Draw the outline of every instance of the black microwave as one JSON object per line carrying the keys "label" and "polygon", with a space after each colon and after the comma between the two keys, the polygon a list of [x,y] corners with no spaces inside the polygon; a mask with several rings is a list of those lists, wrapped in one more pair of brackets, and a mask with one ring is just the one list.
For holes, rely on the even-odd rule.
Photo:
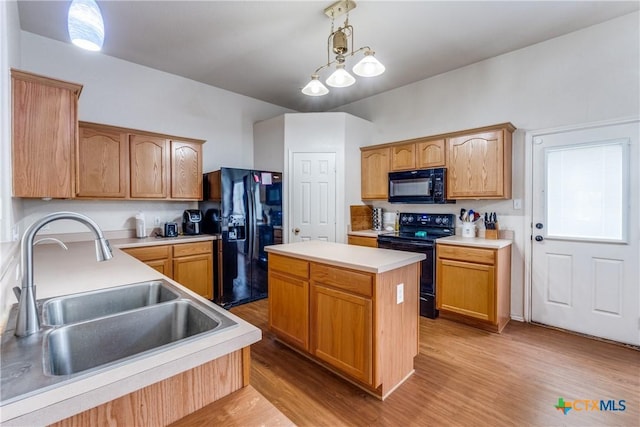
{"label": "black microwave", "polygon": [[446,199],[446,168],[433,168],[427,169],[397,172],[392,172],[388,174],[389,179],[388,190],[388,201],[392,203],[421,203],[425,204],[429,203],[433,204],[444,203],[456,203]]}

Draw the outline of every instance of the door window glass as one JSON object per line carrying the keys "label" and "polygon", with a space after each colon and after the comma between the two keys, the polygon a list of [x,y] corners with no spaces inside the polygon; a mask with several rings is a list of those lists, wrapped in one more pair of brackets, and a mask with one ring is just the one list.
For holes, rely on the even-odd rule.
{"label": "door window glass", "polygon": [[624,242],[626,238],[626,226],[628,169],[627,140],[616,140],[574,146],[549,148],[545,150],[546,180],[545,186],[547,237],[565,239],[611,241]]}

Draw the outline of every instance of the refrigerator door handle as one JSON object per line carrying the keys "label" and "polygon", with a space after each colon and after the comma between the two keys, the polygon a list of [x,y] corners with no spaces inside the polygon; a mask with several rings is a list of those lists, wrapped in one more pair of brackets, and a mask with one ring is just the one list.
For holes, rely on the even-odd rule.
{"label": "refrigerator door handle", "polygon": [[251,250],[250,259],[252,260],[258,257],[258,245],[259,237],[257,233],[257,208],[255,196],[255,190],[259,188],[259,183],[252,182],[250,190],[250,195],[249,199],[250,203],[249,212],[251,212],[251,218],[250,227],[251,239],[250,244]]}

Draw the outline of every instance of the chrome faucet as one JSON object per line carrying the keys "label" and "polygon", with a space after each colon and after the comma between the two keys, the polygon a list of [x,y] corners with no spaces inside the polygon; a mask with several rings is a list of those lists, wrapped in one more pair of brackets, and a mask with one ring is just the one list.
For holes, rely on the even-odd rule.
{"label": "chrome faucet", "polygon": [[35,236],[39,230],[47,224],[57,220],[75,220],[85,225],[96,234],[95,244],[97,261],[105,261],[112,258],[111,248],[97,224],[87,216],[72,212],[56,212],[45,216],[35,222],[26,229],[21,241],[21,259],[22,285],[19,299],[15,333],[16,337],[23,337],[37,333],[40,329],[40,320],[37,309],[33,276],[33,249]]}

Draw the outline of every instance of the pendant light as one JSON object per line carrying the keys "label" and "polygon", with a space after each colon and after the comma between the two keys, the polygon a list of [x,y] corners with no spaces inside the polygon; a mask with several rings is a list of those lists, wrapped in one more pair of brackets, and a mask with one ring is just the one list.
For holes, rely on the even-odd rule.
{"label": "pendant light", "polygon": [[[368,45],[353,50],[353,28],[348,21],[348,12],[357,6],[353,0],[341,0],[324,9],[324,13],[332,20],[331,31],[327,41],[327,63],[318,67],[312,75],[311,80],[302,90],[303,94],[311,96],[321,96],[330,92],[319,80],[319,72],[335,64],[335,71],[326,79],[326,84],[332,87],[340,88],[349,87],[357,81],[345,68],[345,61],[360,52],[364,52],[364,57],[351,69],[355,74],[362,77],[374,77],[384,73],[385,67],[374,57],[375,53]],[[334,18],[346,13],[346,18],[342,27],[334,31]],[[331,51],[335,54],[335,59],[330,59]]]}
{"label": "pendant light", "polygon": [[87,50],[93,51],[97,51],[101,50],[104,40],[104,25],[102,15],[100,9],[95,0],[73,0],[69,8],[68,15],[68,30],[70,38],[73,44]]}

